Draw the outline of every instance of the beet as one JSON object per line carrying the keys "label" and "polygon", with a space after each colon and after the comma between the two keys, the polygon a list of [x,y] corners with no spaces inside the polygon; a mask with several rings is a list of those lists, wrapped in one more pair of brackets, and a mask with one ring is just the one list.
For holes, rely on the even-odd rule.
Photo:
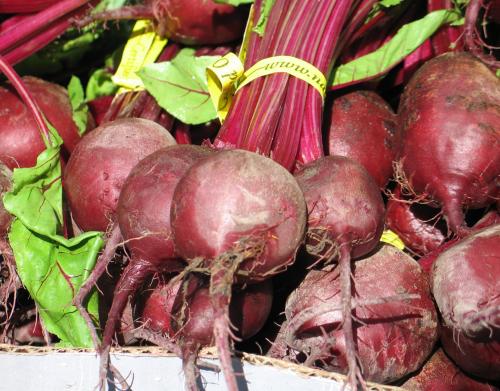
{"label": "beet", "polygon": [[432,265],[431,278],[432,291],[441,314],[443,323],[443,345],[445,350],[463,370],[472,374],[489,380],[500,380],[500,286],[497,279],[500,274],[500,224],[496,224],[481,230],[467,237],[440,254]]}
{"label": "beet", "polygon": [[[385,383],[392,382],[418,369],[430,353],[438,337],[437,326],[437,314],[429,290],[427,278],[419,266],[412,258],[392,246],[385,245],[371,256],[354,262],[353,273],[353,287],[356,303],[353,313],[354,320],[353,325],[357,356],[364,377],[368,380]],[[338,267],[331,270],[311,270],[302,283],[288,298],[285,311],[287,320],[284,334],[288,346],[309,356],[307,363],[317,363],[326,369],[345,373],[352,370],[348,361],[348,348],[343,330],[341,326],[343,318],[343,304],[341,272]]]}
{"label": "beet", "polygon": [[363,165],[372,176],[380,188],[384,188],[391,177],[393,172],[393,162],[396,158],[401,144],[401,139],[396,116],[390,107],[379,95],[371,91],[355,91],[336,98],[331,108],[330,126],[328,135],[329,155],[336,155],[348,157]]}
{"label": "beet", "polygon": [[175,300],[179,293],[181,282],[179,281],[173,285],[167,281],[155,279],[146,287],[144,287],[142,293],[135,298],[134,317],[139,320],[136,322],[141,326],[143,325],[154,332],[158,332],[171,338],[175,335],[171,320]]}
{"label": "beet", "polygon": [[498,184],[500,172],[500,81],[486,66],[467,53],[447,53],[429,61],[421,67],[408,84],[402,96],[399,111],[404,140],[402,150],[400,179],[407,188],[419,197],[428,197],[442,207],[449,229],[460,236],[465,236],[468,229],[465,224],[462,208],[482,208],[497,201],[500,195]]}
{"label": "beet", "polygon": [[498,329],[500,322],[500,286],[497,279],[500,274],[500,223],[491,227],[486,228],[468,237],[445,251],[437,258],[432,267],[431,280],[432,291],[446,326],[454,328],[459,333],[464,333],[470,337],[488,335],[492,333],[492,327]]}
{"label": "beet", "polygon": [[270,159],[251,152],[240,150],[228,150],[219,152],[194,164],[180,181],[174,193],[171,211],[171,221],[176,253],[189,262],[192,269],[207,268],[211,278],[209,291],[214,309],[214,334],[223,372],[230,391],[238,390],[231,363],[229,341],[230,332],[228,323],[231,288],[234,280],[255,281],[264,280],[282,271],[294,261],[296,252],[303,239],[306,220],[306,207],[303,194],[293,176],[284,168]]}
{"label": "beet", "polygon": [[471,338],[463,333],[454,333],[453,329],[448,327],[443,326],[441,329],[441,342],[444,350],[459,367],[465,372],[473,376],[492,381],[500,381],[500,334],[497,327],[490,337],[479,337]]}
{"label": "beet", "polygon": [[[188,339],[203,346],[210,346],[214,343],[213,326],[214,310],[210,298],[208,286],[198,279],[198,286],[193,287],[185,300],[178,300],[182,296],[178,294],[179,284],[173,287],[167,284],[161,284],[154,289],[143,303],[139,311],[141,315],[141,322],[154,331],[174,337]],[[232,298],[229,311],[231,323],[234,327],[235,335],[243,340],[250,338],[260,330],[266,321],[271,309],[273,293],[271,281],[267,280],[260,283],[249,285],[245,288],[233,286]],[[175,321],[181,311],[185,311],[185,321],[180,325]]]}
{"label": "beet", "polygon": [[458,368],[450,360],[441,349],[435,352],[418,373],[405,382],[402,386],[405,390],[412,391],[468,391],[472,390],[477,391],[493,391],[496,389],[488,384],[482,383],[467,376]]}
{"label": "beet", "polygon": [[[349,245],[352,258],[363,256],[374,249],[378,243],[383,230],[385,210],[381,194],[373,179],[365,169],[358,163],[351,159],[339,156],[328,156],[319,159],[305,166],[295,175],[296,179],[304,194],[308,209],[308,226],[306,242],[309,254],[328,259],[334,254],[338,255],[339,248],[345,245]],[[322,243],[318,244],[318,238],[324,237],[333,244],[329,246]]]}
{"label": "beet", "polygon": [[3,194],[11,190],[12,182],[12,172],[7,166],[0,162],[0,238],[4,238],[9,229],[12,220],[12,216],[5,209],[3,203]]}
{"label": "beet", "polygon": [[[201,347],[213,345],[216,340],[214,321],[217,315],[217,309],[213,307],[212,295],[205,281],[192,273],[181,290],[179,281],[173,285],[161,283],[155,287],[147,298],[142,298],[138,306],[138,311],[141,316],[140,321],[146,329],[146,339],[156,344],[162,345],[182,356],[184,374],[186,378],[187,389],[199,389],[195,386],[201,379],[195,364],[196,357]],[[263,327],[271,310],[273,293],[270,279],[262,282],[243,287],[233,287],[228,313],[229,320],[232,326],[233,336],[244,340],[252,337]]]}
{"label": "beet", "polygon": [[130,296],[134,295],[148,275],[156,272],[181,270],[183,263],[176,258],[170,223],[170,207],[175,188],[182,177],[195,161],[210,155],[212,151],[204,147],[189,145],[173,145],[159,150],[149,155],[138,163],[129,174],[123,186],[118,203],[117,214],[121,233],[131,253],[131,260],[123,271],[115,289],[113,301],[106,324],[100,349],[107,355],[119,321]]}
{"label": "beet", "polygon": [[170,207],[174,191],[178,182],[191,166],[199,159],[209,156],[213,151],[207,148],[193,145],[174,145],[157,151],[140,161],[130,173],[121,191],[117,211],[120,229],[129,249],[132,253],[132,257],[146,259],[152,262],[161,262],[162,260],[175,258],[174,245],[170,225]]}
{"label": "beet", "polygon": [[165,31],[166,36],[174,41],[188,45],[203,45],[207,44],[214,45],[235,41],[242,36],[247,16],[247,9],[242,7],[234,7],[228,4],[223,4],[217,3],[212,0],[151,0],[152,6],[157,21],[161,29]]}
{"label": "beet", "polygon": [[420,204],[414,201],[407,201],[401,194],[399,185],[395,191],[395,197],[388,200],[386,208],[386,226],[397,234],[404,243],[406,247],[420,256],[422,256],[438,248],[445,242],[446,238],[441,222],[440,215],[440,211],[425,204]]}
{"label": "beet", "polygon": [[171,215],[172,229],[176,252],[183,258],[189,261],[202,257],[208,266],[215,264],[214,260],[223,255],[243,256],[238,267],[239,277],[253,281],[264,280],[282,271],[293,262],[295,254],[303,238],[305,228],[306,208],[303,195],[296,181],[284,168],[271,160],[254,153],[241,150],[232,150],[219,152],[193,165],[176,189],[172,203]]}
{"label": "beet", "polygon": [[[0,87],[0,159],[11,169],[19,167],[31,167],[35,165],[38,155],[46,148],[35,119],[10,83]],[[38,106],[47,119],[55,128],[64,141],[63,153],[70,154],[80,139],[77,127],[72,118],[72,110],[67,91],[61,86],[33,77],[23,77],[23,82]]]}
{"label": "beet", "polygon": [[97,13],[91,15],[78,21],[77,24],[81,27],[95,21],[138,19],[146,19],[153,20],[156,26],[157,33],[175,42],[187,45],[217,45],[238,40],[243,34],[248,14],[248,8],[243,6],[235,7],[229,4],[219,3],[212,0],[145,0],[143,4],[134,5]]}
{"label": "beet", "polygon": [[366,255],[378,245],[384,226],[384,216],[385,210],[383,200],[377,185],[368,172],[358,163],[348,158],[337,156],[329,156],[319,159],[305,166],[295,176],[305,196],[308,208],[307,253],[329,262],[338,256],[342,292],[343,318],[342,327],[345,338],[347,357],[349,367],[348,382],[354,390],[358,382],[363,383],[363,379],[356,362],[356,350],[353,333],[351,299],[351,259]]}
{"label": "beet", "polygon": [[[455,237],[448,241],[443,244],[434,250],[430,252],[423,257],[419,259],[419,263],[426,273],[431,274],[432,266],[441,253],[442,253],[459,242],[462,239]],[[495,210],[492,210],[484,215],[473,227],[471,234],[477,231],[482,229],[496,224],[500,224],[500,213]]]}
{"label": "beet", "polygon": [[63,184],[74,220],[83,231],[106,231],[115,214],[119,195],[124,182],[133,167],[143,158],[161,148],[175,144],[175,141],[168,131],[152,121],[134,118],[136,119],[121,119],[104,124],[87,134],[77,146],[70,158],[64,174]]}

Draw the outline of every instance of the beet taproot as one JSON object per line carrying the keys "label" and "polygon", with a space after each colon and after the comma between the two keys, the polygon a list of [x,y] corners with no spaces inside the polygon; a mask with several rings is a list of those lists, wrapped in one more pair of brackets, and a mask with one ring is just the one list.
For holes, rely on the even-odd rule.
{"label": "beet taproot", "polygon": [[229,304],[231,300],[231,288],[235,281],[262,281],[284,270],[294,261],[296,252],[303,240],[306,222],[306,206],[303,194],[293,176],[284,168],[270,159],[251,152],[240,150],[228,150],[218,152],[194,164],[180,181],[175,190],[171,210],[171,223],[176,253],[189,263],[188,269],[205,267],[210,275],[210,295],[214,311],[214,334],[223,372],[229,390],[234,391],[238,389],[236,378],[231,366],[230,347]]}
{"label": "beet taproot", "polygon": [[394,197],[389,199],[386,206],[386,226],[398,235],[404,243],[406,247],[418,255],[423,256],[432,251],[440,247],[446,240],[446,227],[444,222],[442,221],[439,209],[433,208],[428,205],[405,199],[402,195],[399,185],[394,192]]}
{"label": "beet taproot", "polygon": [[441,314],[445,325],[465,334],[470,337],[489,335],[496,329],[500,328],[500,286],[498,277],[500,276],[500,224],[496,224],[473,234],[441,253],[432,265],[431,280],[432,291]]}
{"label": "beet taproot", "polygon": [[[126,304],[144,282],[148,275],[159,272],[174,272],[182,269],[184,264],[175,254],[170,222],[170,213],[172,198],[176,187],[179,181],[189,168],[198,160],[210,155],[213,151],[207,148],[191,145],[174,145],[159,150],[142,159],[132,170],[128,176],[121,191],[117,209],[118,220],[121,233],[131,254],[130,261],[121,274],[114,292],[113,300],[105,327],[100,348],[104,356],[108,355],[112,340]],[[103,372],[109,368],[102,367]]]}
{"label": "beet taproot", "polygon": [[480,382],[465,375],[446,355],[440,348],[431,357],[417,374],[413,376],[402,385],[403,389],[410,391],[493,391],[497,390],[493,386]]}
{"label": "beet taproot", "polygon": [[348,379],[351,388],[355,388],[358,383],[364,384],[364,380],[357,364],[356,349],[353,332],[351,300],[352,289],[351,278],[351,259],[366,255],[378,245],[384,226],[385,207],[378,186],[365,168],[353,160],[340,156],[328,156],[316,160],[303,167],[295,176],[304,194],[308,209],[308,226],[306,236],[306,251],[320,260],[328,262],[338,260],[340,272],[343,322],[342,327],[345,339],[347,360],[349,368]]}
{"label": "beet taproot", "polygon": [[448,248],[437,257],[432,265],[431,274],[431,285],[433,294],[442,317],[443,327],[441,339],[445,350],[463,370],[473,375],[490,380],[500,380],[500,286],[498,277],[500,273],[500,224],[496,224],[474,233]]}
{"label": "beet taproot", "polygon": [[469,54],[462,52],[444,54],[426,62],[410,80],[401,98],[399,113],[404,140],[398,173],[400,181],[413,193],[418,197],[429,198],[441,207],[450,230],[457,235],[465,236],[468,230],[464,220],[463,208],[478,208],[485,207],[496,202],[500,195],[499,179],[500,173],[500,81],[488,67]]}

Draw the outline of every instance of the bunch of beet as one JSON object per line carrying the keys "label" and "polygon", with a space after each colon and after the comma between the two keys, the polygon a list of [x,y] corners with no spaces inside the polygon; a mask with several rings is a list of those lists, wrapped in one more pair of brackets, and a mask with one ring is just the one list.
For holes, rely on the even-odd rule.
{"label": "bunch of beet", "polygon": [[[123,241],[129,252],[129,259],[114,290],[114,296],[104,329],[102,343],[94,336],[102,358],[101,380],[104,381],[109,365],[109,350],[125,306],[150,276],[160,273],[174,273],[167,286],[171,295],[171,312],[164,308],[167,334],[170,347],[174,342],[184,360],[190,386],[195,385],[196,373],[192,364],[199,348],[213,342],[219,347],[222,368],[230,388],[236,390],[236,381],[230,358],[230,340],[251,336],[260,329],[268,316],[272,300],[272,288],[267,280],[291,264],[303,239],[306,221],[306,206],[301,189],[291,174],[272,160],[250,152],[236,150],[219,152],[192,145],[173,145],[168,132],[154,123],[138,119],[120,119],[102,125],[84,138],[72,154],[65,172],[64,182],[68,197],[76,224],[83,229],[106,229],[112,233],[96,267],[76,298],[76,306],[85,314],[82,304],[87,294],[105,270],[117,245]],[[150,305],[147,301],[142,318],[146,329],[158,333],[158,329],[150,326]],[[138,164],[124,150],[133,146]],[[214,323],[206,324],[203,313]],[[92,173],[87,169],[91,163],[93,167]]]}
{"label": "bunch of beet", "polygon": [[[63,187],[70,214],[65,233],[96,230],[107,233],[106,244],[92,273],[73,300],[87,322],[101,359],[100,386],[104,388],[108,372],[118,375],[110,360],[110,349],[123,330],[126,317],[133,336],[170,349],[182,358],[188,389],[195,390],[200,381],[196,359],[201,348],[214,345],[218,347],[220,365],[229,390],[236,391],[239,383],[230,358],[236,342],[253,338],[269,323],[277,298],[272,279],[289,270],[299,253],[302,277],[279,309],[284,319],[267,355],[348,375],[345,380],[352,390],[366,387],[365,381],[402,385],[410,390],[494,389],[485,382],[500,382],[500,231],[498,205],[500,194],[500,81],[487,66],[468,53],[447,53],[425,63],[413,76],[401,96],[397,115],[377,92],[364,90],[337,95],[326,107],[324,139],[329,156],[295,166],[295,156],[323,156],[323,150],[307,151],[307,134],[288,134],[289,127],[277,131],[293,141],[296,149],[283,166],[260,154],[238,149],[219,150],[190,144],[191,140],[187,125],[175,122],[146,91],[125,93],[105,102],[106,111],[99,114],[99,126],[81,137],[72,118],[71,105],[64,88],[32,77],[2,84],[0,95],[0,196],[11,188],[12,168],[33,166],[47,144],[48,129],[40,125],[41,112],[63,138]],[[182,44],[197,45],[226,43],[241,37],[248,8],[206,1],[154,0],[81,19],[80,25],[99,19],[153,19],[158,32]],[[276,75],[256,82],[280,87],[284,108],[255,93],[248,108],[241,94],[226,127],[241,133],[238,112],[249,114],[255,103],[276,120],[303,115],[293,110],[294,101],[310,101],[300,81]],[[0,305],[6,301],[15,277],[15,263],[6,238],[11,220],[0,199],[0,252],[3,269],[10,271],[10,284],[0,285]],[[328,27],[326,15],[336,15],[339,30],[350,14],[351,2],[307,4],[298,2],[293,6],[305,16],[309,7],[315,12],[307,17]],[[109,265],[119,270],[114,285],[102,288],[109,305],[99,327],[85,310],[84,303],[96,285],[101,290]],[[283,45],[305,54],[298,44],[280,38],[289,32],[277,23],[282,16],[275,12],[271,29],[278,38],[268,41],[253,37],[270,54]],[[13,341],[42,341],[43,336],[30,318],[13,332]],[[380,242],[385,228],[393,230],[406,245],[404,251]],[[256,140],[270,130],[255,116],[247,136]],[[285,151],[290,145],[276,139],[268,138],[268,150]],[[21,82],[37,103],[30,105],[16,93]],[[160,59],[171,59],[181,47],[171,43]],[[285,81],[302,93],[284,95]],[[319,109],[309,120],[319,130]],[[370,10],[376,1],[362,1],[362,10]],[[331,50],[319,46],[314,58]],[[362,12],[351,10],[355,22]],[[198,52],[209,53],[219,49],[203,48]]]}

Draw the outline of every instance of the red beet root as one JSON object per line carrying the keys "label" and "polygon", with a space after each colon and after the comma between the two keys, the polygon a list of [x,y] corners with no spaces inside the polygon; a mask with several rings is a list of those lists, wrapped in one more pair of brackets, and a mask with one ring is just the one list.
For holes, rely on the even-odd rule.
{"label": "red beet root", "polygon": [[189,45],[197,44],[195,45],[209,44],[213,45],[225,43],[236,40],[242,36],[243,30],[245,25],[247,14],[246,9],[242,7],[236,7],[226,4],[219,4],[211,0],[152,0],[153,11],[160,26],[165,32],[166,36],[177,42]]}
{"label": "red beet root", "polygon": [[444,325],[442,338],[444,349],[460,367],[469,373],[489,380],[500,380],[500,286],[497,281],[500,274],[500,223],[487,228],[483,229],[464,239],[440,254],[432,265],[431,284],[434,297],[441,313]]}
{"label": "red beet root", "polygon": [[396,158],[400,148],[401,140],[397,123],[397,118],[388,104],[376,93],[369,91],[356,91],[342,96],[334,100],[331,110],[331,119],[328,137],[329,147],[329,155],[336,155],[348,157],[360,163],[372,176],[380,188],[385,187],[393,172],[393,162]]}
{"label": "red beet root", "polygon": [[302,193],[294,178],[282,167],[271,160],[251,152],[238,150],[220,152],[195,164],[181,181],[175,191],[171,211],[172,229],[176,252],[190,262],[201,256],[209,267],[217,257],[230,254],[240,257],[239,276],[248,280],[263,280],[283,270],[293,261],[298,247],[302,241],[305,228],[306,207]]}
{"label": "red beet root", "polygon": [[139,162],[130,173],[121,191],[117,210],[120,229],[134,258],[140,258],[155,262],[175,258],[174,245],[170,225],[170,207],[175,188],[181,178],[196,161],[212,154],[212,150],[203,147],[191,145],[175,145],[157,151]]}
{"label": "red beet root", "polygon": [[[392,246],[384,245],[381,249],[369,257],[356,261],[353,270],[353,287],[356,305],[352,315],[356,320],[353,324],[357,355],[363,375],[366,379],[383,383],[392,382],[418,369],[430,353],[437,339],[437,314],[429,291],[427,278],[417,263],[410,257]],[[291,294],[286,305],[287,328],[284,334],[288,344],[291,348],[310,355],[306,363],[321,362],[325,368],[346,373],[352,370],[349,363],[349,349],[341,325],[343,318],[343,305],[341,272],[336,268],[332,270],[311,270],[298,289]]]}
{"label": "red beet root", "polygon": [[85,231],[95,230],[100,231],[106,231],[115,214],[119,195],[124,182],[133,167],[143,158],[161,148],[174,145],[175,141],[168,131],[154,122],[142,119],[120,119],[103,125],[86,135],[78,145],[70,158],[64,174],[63,184],[74,219],[81,229]]}
{"label": "red beet root", "polygon": [[497,201],[500,194],[498,184],[500,172],[500,80],[483,64],[467,53],[448,53],[431,60],[419,69],[406,88],[401,100],[400,109],[400,121],[403,131],[404,143],[401,158],[404,184],[419,196],[429,197],[442,207],[449,229],[460,236],[465,236],[468,229],[464,221],[462,207],[476,208],[484,207]]}
{"label": "red beet root", "polygon": [[[167,284],[160,285],[154,289],[144,303],[141,313],[141,319],[150,329],[172,337],[176,336],[204,346],[210,346],[214,344],[213,327],[214,311],[211,301],[208,287],[199,280],[198,285],[191,288],[191,292],[184,298],[178,294],[179,285],[172,287]],[[253,336],[262,328],[270,312],[273,294],[271,281],[267,280],[261,283],[249,285],[244,289],[234,286],[229,310],[231,323],[235,328],[235,335],[244,340]],[[184,320],[181,325],[175,321],[184,310]]]}
{"label": "red beet root", "polygon": [[122,235],[131,253],[131,260],[123,272],[116,286],[113,301],[105,327],[101,349],[106,353],[110,346],[119,321],[130,296],[134,295],[149,274],[159,271],[174,271],[182,268],[182,264],[175,256],[170,223],[170,207],[175,188],[181,178],[194,162],[210,155],[212,151],[203,147],[188,145],[174,145],[157,151],[140,161],[129,174],[120,194],[117,211],[119,224]]}
{"label": "red beet root", "polygon": [[[46,148],[36,122],[31,113],[10,84],[5,84],[0,89],[0,159],[11,169],[19,167],[31,167],[35,165],[37,156]],[[64,152],[70,154],[80,139],[77,127],[72,118],[72,110],[67,91],[61,86],[33,77],[24,77],[23,82],[38,106],[47,119],[55,128],[64,141]]]}
{"label": "red beet root", "polygon": [[428,362],[424,366],[418,374],[412,377],[401,386],[406,390],[413,391],[494,391],[495,388],[487,384],[479,382],[467,376],[458,368],[450,360],[441,349],[434,353]]}
{"label": "red beet root", "polygon": [[468,374],[487,380],[496,381],[500,381],[500,334],[497,328],[491,337],[468,338],[464,333],[454,333],[452,329],[448,327],[441,327],[441,341],[444,350],[459,367]]}
{"label": "red beet root", "polygon": [[283,270],[294,261],[295,254],[303,238],[306,220],[306,207],[303,195],[296,181],[283,167],[269,159],[254,153],[240,150],[228,150],[219,152],[194,164],[178,184],[173,197],[171,212],[171,222],[176,252],[190,263],[191,268],[205,266],[211,271],[210,294],[214,311],[214,338],[219,351],[222,369],[230,390],[234,391],[238,389],[230,358],[229,336],[230,332],[228,323],[231,288],[235,278],[247,280],[263,280]]}
{"label": "red beet root", "polygon": [[498,328],[500,324],[500,286],[497,281],[500,274],[500,225],[498,224],[482,230],[470,236],[441,254],[436,260],[433,265],[431,277],[433,293],[445,324],[470,337],[482,336],[491,334],[493,328]]}
{"label": "red beet root", "polygon": [[384,226],[384,214],[385,210],[381,194],[374,180],[360,164],[348,158],[337,156],[328,156],[317,160],[307,165],[300,171],[295,176],[305,196],[308,208],[307,252],[328,262],[337,257],[339,263],[343,321],[342,326],[345,340],[347,360],[349,369],[348,382],[354,390],[359,381],[362,385],[364,380],[358,367],[356,357],[356,350],[353,333],[351,298],[351,259],[362,256],[373,250],[379,242]]}
{"label": "red beet root", "polygon": [[96,20],[145,19],[154,20],[159,34],[179,43],[190,45],[216,45],[237,40],[242,36],[248,13],[246,7],[234,7],[228,4],[218,3],[212,0],[146,0],[143,5],[127,6],[112,10],[94,14],[77,22],[81,27]]}

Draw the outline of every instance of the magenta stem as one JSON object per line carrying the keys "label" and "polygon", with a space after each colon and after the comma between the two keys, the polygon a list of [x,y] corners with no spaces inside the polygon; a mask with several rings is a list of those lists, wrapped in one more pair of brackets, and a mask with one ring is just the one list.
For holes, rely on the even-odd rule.
{"label": "magenta stem", "polygon": [[37,32],[45,27],[48,21],[56,20],[90,2],[90,0],[63,0],[28,18],[24,19],[23,23],[17,24],[16,28],[0,34],[0,52],[4,52],[5,50],[17,45],[27,37]]}

